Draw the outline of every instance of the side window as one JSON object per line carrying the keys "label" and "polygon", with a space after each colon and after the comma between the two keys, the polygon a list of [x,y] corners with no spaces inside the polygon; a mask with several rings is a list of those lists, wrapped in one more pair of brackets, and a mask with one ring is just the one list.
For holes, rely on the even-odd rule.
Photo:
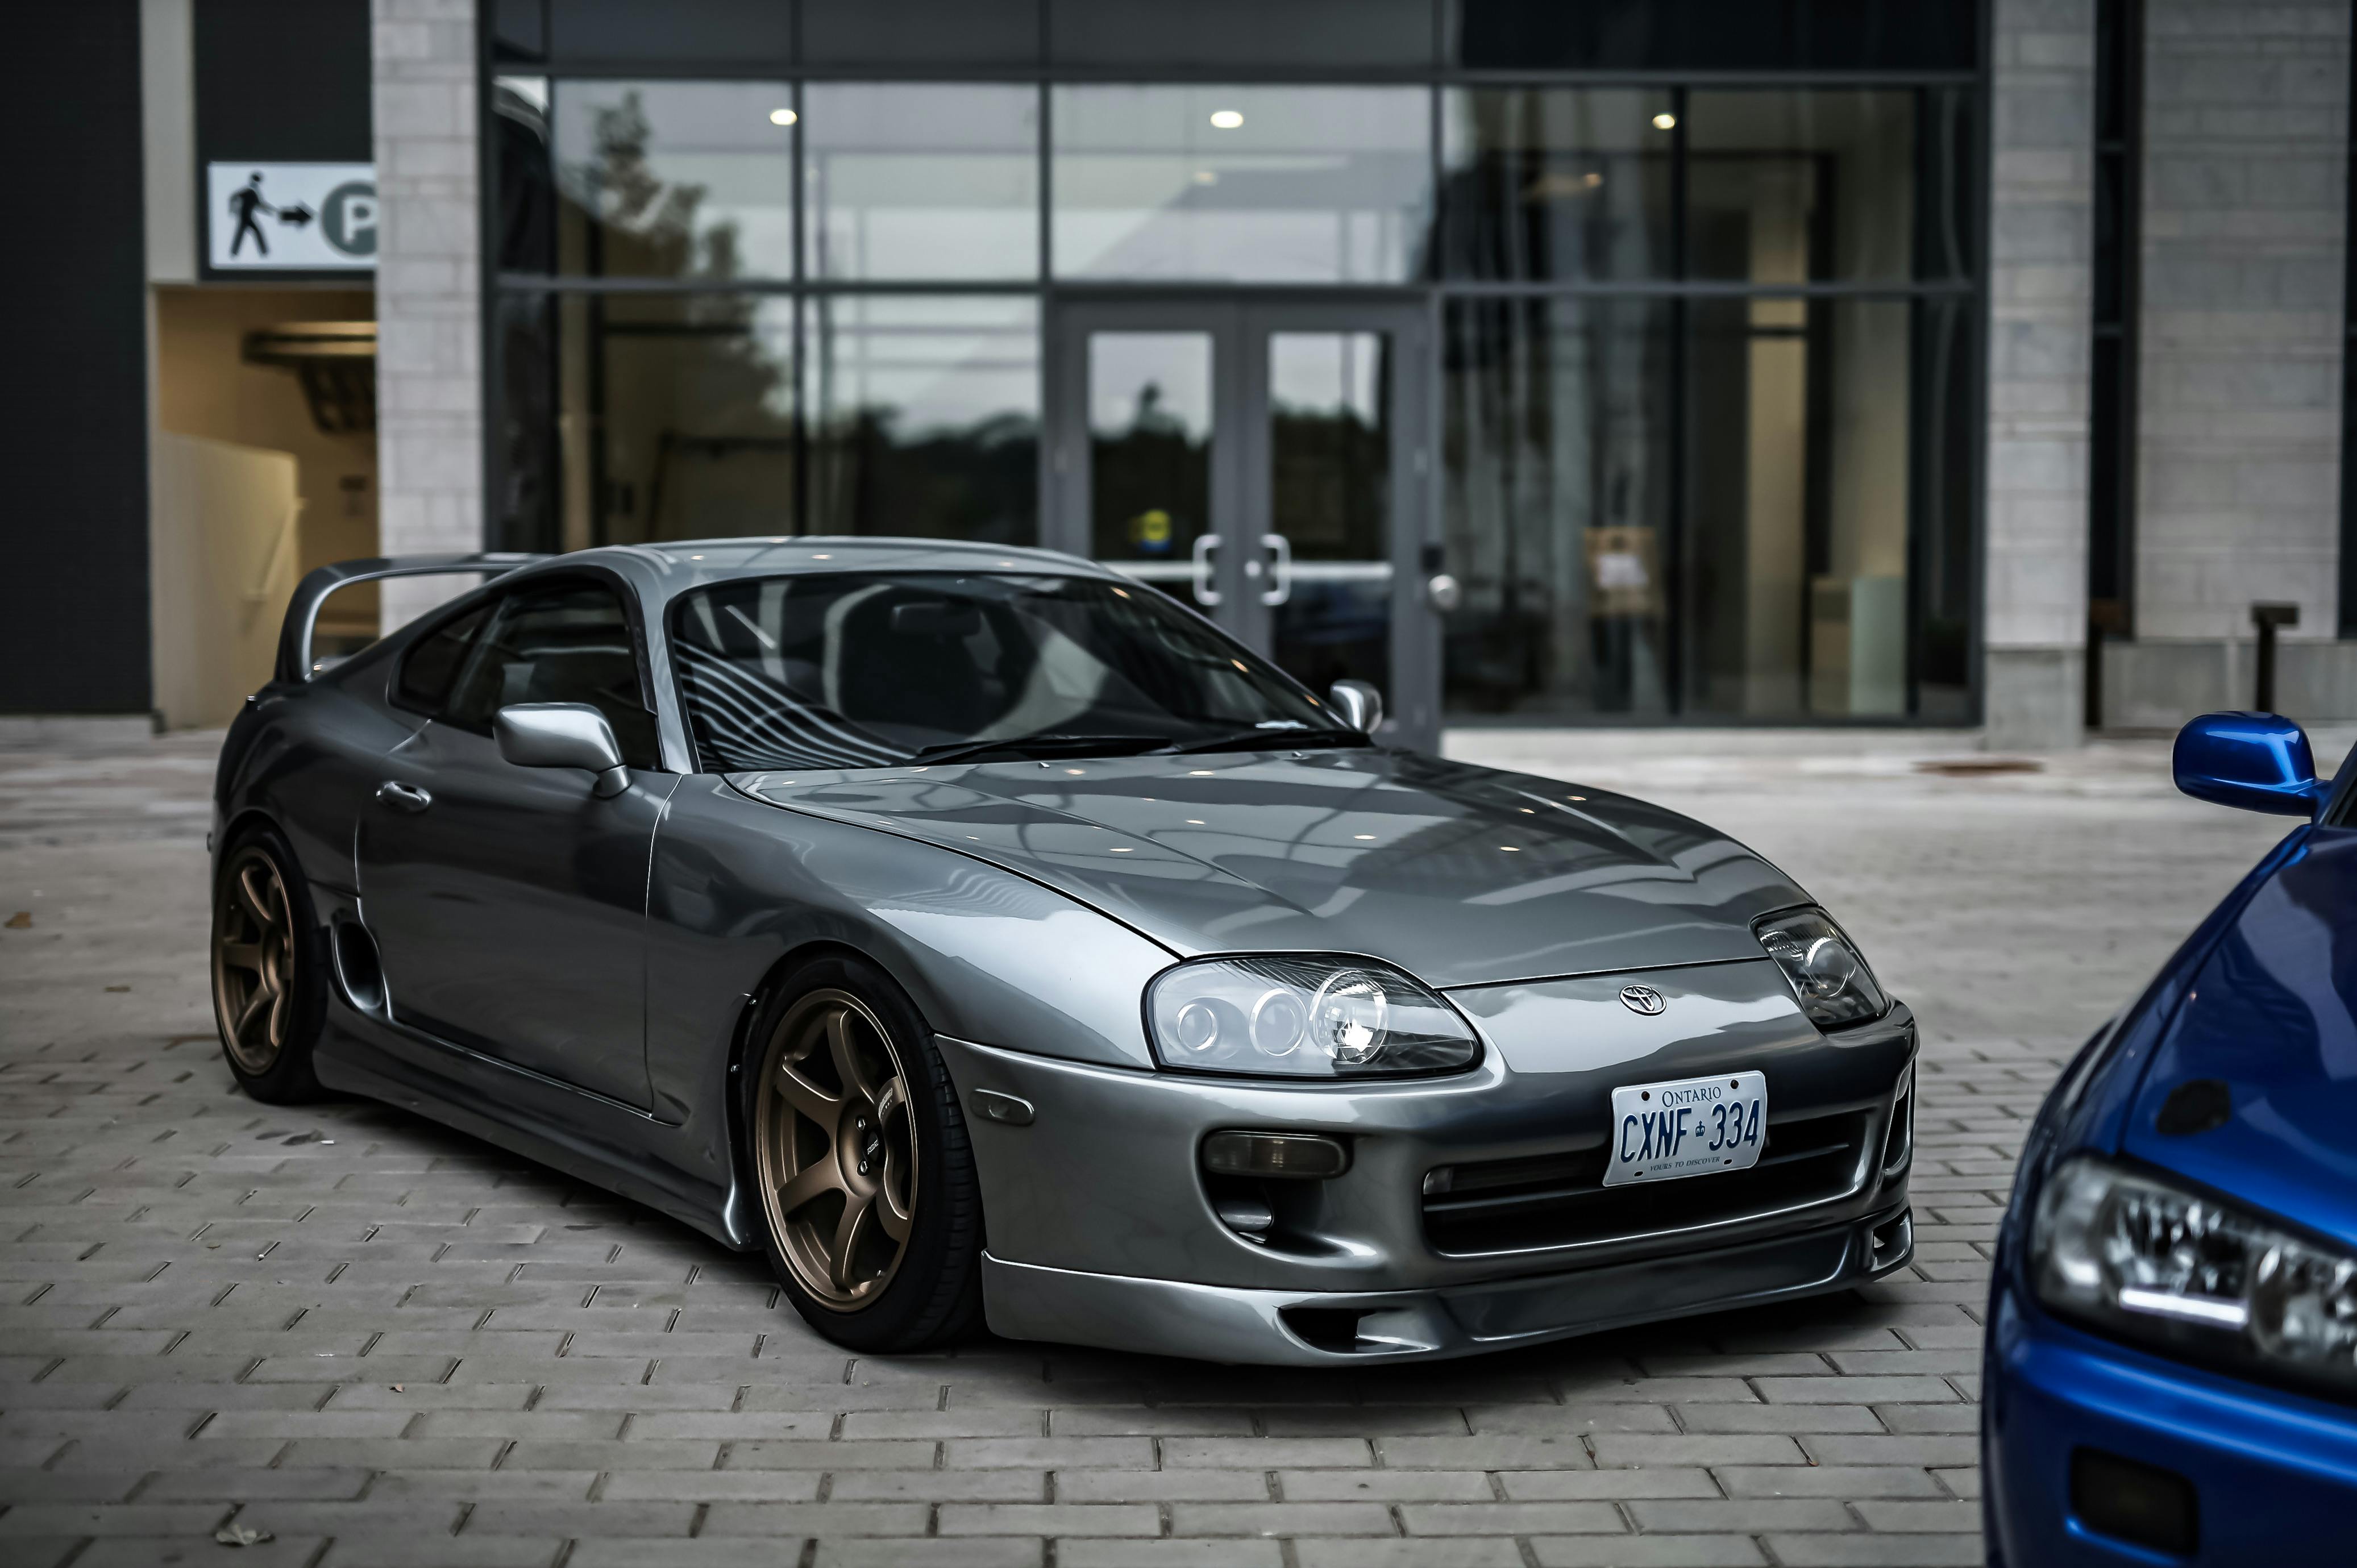
{"label": "side window", "polygon": [[630,767],[652,769],[661,767],[655,717],[643,707],[632,636],[622,605],[613,591],[597,584],[569,582],[511,594],[467,663],[442,716],[457,725],[486,731],[499,708],[520,703],[587,703],[606,715]]}
{"label": "side window", "polygon": [[410,648],[403,659],[392,696],[397,705],[428,715],[437,713],[448,694],[468,650],[490,613],[491,606],[485,606],[443,624]]}

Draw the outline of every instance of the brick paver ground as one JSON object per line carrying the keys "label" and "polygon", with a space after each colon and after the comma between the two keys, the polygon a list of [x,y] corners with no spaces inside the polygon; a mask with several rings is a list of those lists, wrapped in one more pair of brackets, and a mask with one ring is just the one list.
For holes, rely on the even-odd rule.
{"label": "brick paver ground", "polygon": [[[1437,1366],[1315,1373],[1232,1369],[985,1338],[937,1358],[850,1357],[807,1332],[753,1263],[649,1212],[405,1113],[358,1101],[274,1111],[236,1094],[211,1034],[203,970],[206,736],[79,745],[70,736],[0,756],[0,1560],[15,1568],[222,1560],[258,1564],[694,1564],[1224,1565],[1926,1564],[1978,1563],[1974,1403],[1986,1251],[2022,1127],[2064,1053],[2136,985],[2284,825],[2193,804],[2168,792],[2158,743],[2112,746],[2039,773],[1946,776],[1898,754],[1683,755],[1660,739],[1557,746],[1499,736],[1464,744],[1695,811],[1776,857],[1847,922],[1926,1029],[1912,1271],[1858,1294]],[[242,1551],[213,1544],[221,1529],[268,1533]]]}

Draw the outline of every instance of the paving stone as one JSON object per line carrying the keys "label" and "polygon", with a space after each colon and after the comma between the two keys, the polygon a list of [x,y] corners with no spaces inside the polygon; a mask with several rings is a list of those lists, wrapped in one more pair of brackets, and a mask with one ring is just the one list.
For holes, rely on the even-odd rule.
{"label": "paving stone", "polygon": [[1179,1502],[1168,1505],[1174,1536],[1217,1536],[1394,1535],[1396,1531],[1390,1511],[1381,1504],[1343,1502],[1259,1503]]}
{"label": "paving stone", "polygon": [[1650,1534],[1637,1537],[1608,1538],[1588,1537],[1535,1538],[1531,1542],[1533,1560],[1544,1568],[1747,1568],[1766,1562],[1749,1537],[1725,1535]]}

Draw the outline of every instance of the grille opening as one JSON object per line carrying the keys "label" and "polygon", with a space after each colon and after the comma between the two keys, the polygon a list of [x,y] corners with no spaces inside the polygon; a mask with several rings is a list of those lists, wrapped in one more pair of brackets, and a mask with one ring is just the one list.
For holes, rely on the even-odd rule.
{"label": "grille opening", "polygon": [[1279,1316],[1288,1329],[1314,1348],[1337,1353],[1349,1353],[1357,1349],[1357,1326],[1363,1313],[1353,1308],[1288,1307],[1280,1309]]}
{"label": "grille opening", "polygon": [[1695,1226],[1844,1196],[1855,1187],[1867,1130],[1867,1112],[1854,1111],[1770,1123],[1760,1160],[1747,1170],[1604,1188],[1600,1184],[1609,1158],[1603,1144],[1568,1153],[1441,1168],[1426,1178],[1423,1208],[1426,1240],[1442,1253],[1478,1253],[1598,1240]]}
{"label": "grille opening", "polygon": [[1912,1087],[1895,1100],[1881,1163],[1882,1173],[1887,1176],[1894,1174],[1911,1160],[1914,1114]]}

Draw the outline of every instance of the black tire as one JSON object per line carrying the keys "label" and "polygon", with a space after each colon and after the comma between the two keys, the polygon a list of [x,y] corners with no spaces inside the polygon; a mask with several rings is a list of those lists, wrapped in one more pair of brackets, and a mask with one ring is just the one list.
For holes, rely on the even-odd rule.
{"label": "black tire", "polygon": [[294,854],[276,832],[265,827],[242,832],[226,846],[217,864],[213,890],[210,965],[217,1026],[229,1067],[242,1090],[265,1104],[294,1104],[317,1100],[324,1094],[314,1070],[314,1053],[325,1019],[329,960],[327,942]]}
{"label": "black tire", "polygon": [[[980,1260],[985,1238],[979,1187],[963,1115],[928,1026],[904,993],[877,966],[854,956],[824,956],[794,969],[767,997],[754,1019],[741,1086],[746,1170],[755,1188],[753,1208],[770,1265],[799,1313],[823,1336],[851,1349],[873,1353],[912,1353],[969,1333],[981,1317]],[[894,1221],[907,1232],[887,1262]],[[883,1077],[888,1067],[901,1088],[897,1096]],[[839,1069],[847,1049],[858,1070]],[[862,1214],[845,1226],[856,1203]]]}

